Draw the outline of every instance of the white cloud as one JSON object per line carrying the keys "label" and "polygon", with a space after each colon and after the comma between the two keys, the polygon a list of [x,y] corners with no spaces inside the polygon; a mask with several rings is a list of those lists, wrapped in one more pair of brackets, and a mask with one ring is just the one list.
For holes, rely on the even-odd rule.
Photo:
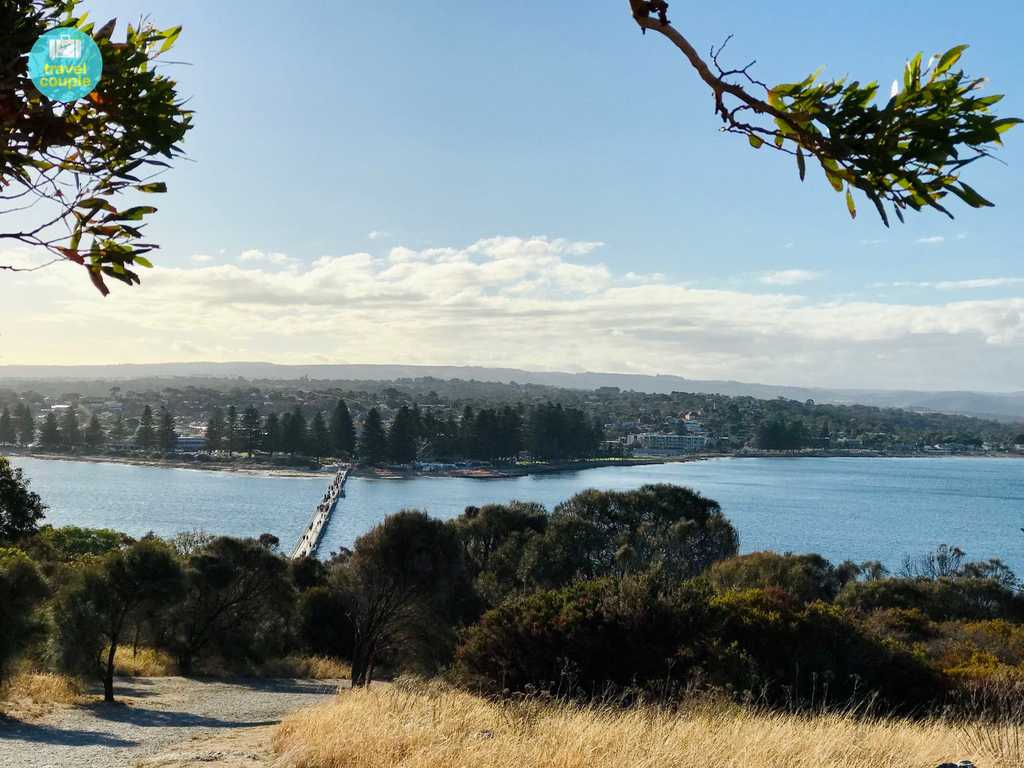
{"label": "white cloud", "polygon": [[103,300],[74,265],[57,265],[41,272],[0,275],[0,306],[5,307],[0,353],[6,363],[152,362],[171,359],[437,363],[566,370],[614,370],[787,383],[853,386],[1011,388],[1024,379],[1024,297],[911,304],[841,298],[813,300],[773,288],[756,291],[708,289],[663,275],[621,274],[594,260],[596,245],[541,237],[494,237],[462,247],[392,250],[386,258],[364,253],[322,257],[282,271],[263,258],[176,268],[160,266],[144,274],[142,287],[113,286],[112,295]]}
{"label": "white cloud", "polygon": [[206,263],[213,261],[213,257],[207,254],[194,254],[189,258],[192,262],[201,264]]}
{"label": "white cloud", "polygon": [[996,277],[992,278],[981,278],[958,280],[916,282],[912,281],[903,281],[888,283],[876,283],[874,287],[900,287],[929,288],[946,291],[957,290],[969,290],[1024,285],[1024,277]]}
{"label": "white cloud", "polygon": [[977,289],[1011,286],[1014,285],[1024,284],[1024,278],[1016,277],[997,277],[995,278],[982,278],[954,281],[943,281],[935,283],[934,287],[940,290]]}
{"label": "white cloud", "polygon": [[915,241],[920,244],[940,244],[946,241],[944,236],[929,236],[925,237],[919,238]]}
{"label": "white cloud", "polygon": [[375,229],[370,231],[367,235],[367,238],[371,240],[385,239],[391,237],[391,233],[384,231]]}
{"label": "white cloud", "polygon": [[781,286],[789,286],[812,281],[821,277],[822,273],[814,271],[799,269],[789,269],[764,273],[758,277],[758,281],[766,285]]}
{"label": "white cloud", "polygon": [[281,252],[266,252],[256,249],[250,249],[242,252],[238,257],[240,262],[249,263],[263,262],[279,266],[295,264],[297,260]]}

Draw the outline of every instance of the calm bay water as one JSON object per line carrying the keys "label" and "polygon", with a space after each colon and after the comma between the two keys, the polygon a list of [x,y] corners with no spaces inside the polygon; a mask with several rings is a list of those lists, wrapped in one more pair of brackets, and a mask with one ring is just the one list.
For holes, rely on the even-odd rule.
{"label": "calm bay water", "polygon": [[[353,478],[324,538],[322,554],[347,546],[386,515],[403,508],[421,508],[442,519],[456,516],[468,505],[522,499],[553,506],[584,488],[629,489],[654,481],[687,485],[718,501],[740,532],[742,551],[770,550],[820,553],[831,559],[877,559],[896,567],[904,555],[922,553],[943,542],[959,545],[973,560],[998,556],[1024,575],[1024,462],[1010,459],[938,458],[920,459],[798,458],[794,459],[725,459],[677,464],[610,468],[497,480],[430,477],[395,480]],[[54,524],[115,528],[137,536],[151,530],[163,536],[194,528],[239,536],[273,532],[287,549],[298,538],[329,478],[280,478],[205,471],[15,458],[14,463],[22,468],[49,507],[48,520]]]}

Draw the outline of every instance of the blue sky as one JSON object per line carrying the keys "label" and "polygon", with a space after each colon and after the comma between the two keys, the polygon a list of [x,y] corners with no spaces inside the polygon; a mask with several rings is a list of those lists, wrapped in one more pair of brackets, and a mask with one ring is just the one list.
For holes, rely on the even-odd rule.
{"label": "blue sky", "polygon": [[[285,362],[403,362],[506,365],[531,368],[623,370],[807,384],[1024,389],[1024,271],[1018,221],[1024,197],[1024,132],[1009,132],[1001,163],[975,164],[966,179],[998,206],[979,212],[957,205],[955,222],[926,212],[886,231],[865,201],[857,221],[813,168],[802,184],[790,159],[720,132],[707,89],[668,42],[631,24],[626,0],[396,3],[87,0],[83,5],[100,22],[116,15],[123,23],[148,12],[159,25],[184,24],[173,71],[198,114],[186,146],[191,160],[176,167],[149,233],[162,244],[157,272],[139,288],[117,291],[106,300],[73,291],[28,302],[22,284],[0,283],[0,298],[20,309],[25,328],[0,362],[118,362],[181,359],[267,359]],[[885,93],[909,55],[971,43],[962,63],[970,73],[991,77],[991,91],[1007,93],[1000,112],[1024,115],[1024,57],[1018,49],[1024,11],[1018,3],[996,2],[975,15],[950,2],[671,4],[670,18],[701,52],[733,33],[725,58],[737,66],[757,58],[756,75],[769,83],[796,79],[824,64],[829,75],[881,80]],[[95,339],[127,333],[136,345],[82,345],[58,318],[87,317]],[[491,314],[498,329],[467,328],[467,320]],[[318,299],[316,283],[344,285]],[[45,286],[58,281],[47,275],[23,278]],[[160,319],[154,327],[137,319],[143,311]],[[284,327],[301,322],[308,334]]]}

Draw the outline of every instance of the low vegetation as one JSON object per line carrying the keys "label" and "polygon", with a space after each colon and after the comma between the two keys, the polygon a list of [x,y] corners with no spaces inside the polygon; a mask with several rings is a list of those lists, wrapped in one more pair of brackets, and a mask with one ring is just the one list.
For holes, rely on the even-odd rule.
{"label": "low vegetation", "polygon": [[46,712],[55,706],[72,704],[81,697],[81,688],[75,679],[64,675],[46,672],[21,671],[15,674],[0,686],[0,716],[37,716]]}
{"label": "low vegetation", "polygon": [[671,709],[652,705],[582,704],[536,696],[498,701],[435,685],[399,685],[342,692],[334,702],[286,718],[273,742],[283,765],[292,768],[506,768],[518,766],[570,768],[673,767],[683,765],[712,765],[724,767],[783,766],[790,768],[901,768],[939,765],[953,756],[971,754],[979,765],[994,768],[1019,767],[1022,755],[1010,739],[1024,736],[1019,728],[985,744],[958,723],[939,719],[906,720],[843,712],[796,715],[705,698],[692,699],[680,708]]}
{"label": "low vegetation", "polygon": [[122,646],[118,648],[115,654],[114,665],[115,675],[125,677],[159,677],[172,676],[178,674],[178,668],[172,656],[165,651],[146,647],[138,647],[134,648]]}

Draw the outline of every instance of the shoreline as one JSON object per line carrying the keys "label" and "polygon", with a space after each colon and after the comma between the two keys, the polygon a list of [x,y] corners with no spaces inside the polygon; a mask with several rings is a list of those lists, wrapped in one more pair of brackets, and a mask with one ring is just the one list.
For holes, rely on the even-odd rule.
{"label": "shoreline", "polygon": [[54,454],[34,451],[7,451],[0,454],[12,457],[21,457],[45,460],[100,464],[116,464],[134,466],[216,472],[228,472],[237,474],[282,477],[310,478],[325,477],[331,473],[331,469],[323,468],[318,470],[286,467],[263,463],[240,464],[217,462],[203,462],[119,456]]}
{"label": "shoreline", "polygon": [[[454,468],[435,471],[405,468],[354,466],[352,476],[380,480],[398,480],[422,477],[477,479],[503,479],[604,468],[642,466],[697,462],[725,458],[738,459],[847,458],[909,458],[918,459],[959,458],[1024,459],[1024,454],[1001,453],[952,454],[892,453],[856,450],[852,451],[795,451],[769,452],[703,453],[669,456],[604,459],[546,464],[527,464],[487,467]],[[317,478],[329,476],[333,470],[329,467],[313,468],[290,467],[264,462],[243,460],[234,462],[179,460],[130,456],[78,455],[34,451],[9,450],[0,451],[0,455],[56,461],[121,465],[231,473],[243,475],[290,478]]]}
{"label": "shoreline", "polygon": [[509,466],[457,468],[437,471],[367,467],[360,466],[353,470],[352,476],[374,479],[407,479],[415,477],[448,477],[472,479],[503,479],[601,468],[658,465],[672,463],[684,463],[728,457],[728,454],[698,454],[678,457],[647,457],[616,460],[593,460],[577,462],[565,462],[554,464],[529,464]]}

